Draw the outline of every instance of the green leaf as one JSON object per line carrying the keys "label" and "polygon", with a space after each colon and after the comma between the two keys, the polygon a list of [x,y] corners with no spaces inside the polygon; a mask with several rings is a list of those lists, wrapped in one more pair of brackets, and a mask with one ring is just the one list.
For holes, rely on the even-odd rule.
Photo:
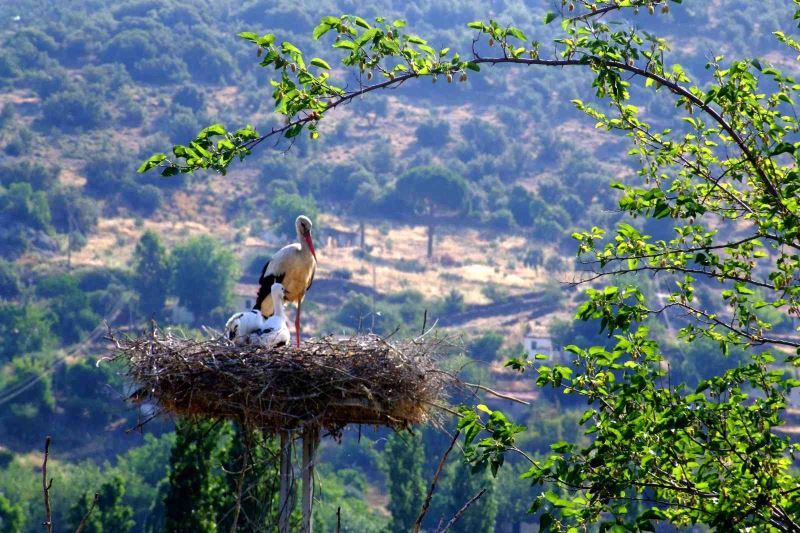
{"label": "green leaf", "polygon": [[550,23],[558,17],[557,13],[553,12],[547,12],[544,17],[544,24],[548,24]]}
{"label": "green leaf", "polygon": [[137,170],[138,173],[143,173],[157,166],[167,158],[166,154],[162,153],[159,153],[152,156],[143,163]]}
{"label": "green leaf", "polygon": [[252,32],[242,32],[238,34],[238,37],[243,38],[241,39],[249,40],[253,42],[257,42],[258,38],[258,35]]}
{"label": "green leaf", "polygon": [[313,58],[310,62],[310,64],[324,69],[328,69],[328,71],[331,67],[327,62],[320,58]]}
{"label": "green leaf", "polygon": [[480,70],[480,66],[477,64],[473,62],[467,62],[466,67],[468,69],[477,72],[481,71]]}
{"label": "green leaf", "polygon": [[371,27],[363,18],[356,16],[354,19],[355,24],[365,29],[370,29]]}
{"label": "green leaf", "polygon": [[335,42],[333,45],[334,48],[344,48],[352,50],[358,48],[358,45],[354,42],[350,40],[346,39],[342,39]]}

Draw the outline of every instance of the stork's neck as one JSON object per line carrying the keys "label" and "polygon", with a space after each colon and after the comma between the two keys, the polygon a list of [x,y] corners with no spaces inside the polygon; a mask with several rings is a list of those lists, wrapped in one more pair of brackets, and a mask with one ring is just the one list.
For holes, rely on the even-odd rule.
{"label": "stork's neck", "polygon": [[302,250],[305,252],[310,252],[309,246],[304,234],[300,228],[298,228],[297,231],[297,238]]}
{"label": "stork's neck", "polygon": [[283,306],[283,302],[281,296],[276,292],[272,294],[274,315],[279,317],[285,320],[285,310]]}

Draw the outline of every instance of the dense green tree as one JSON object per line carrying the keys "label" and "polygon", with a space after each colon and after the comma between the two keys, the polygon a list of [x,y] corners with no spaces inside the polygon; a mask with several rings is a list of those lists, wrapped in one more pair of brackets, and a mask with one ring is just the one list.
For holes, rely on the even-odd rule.
{"label": "dense green tree", "polygon": [[193,237],[175,247],[171,255],[171,292],[179,298],[180,303],[191,311],[197,320],[208,319],[217,309],[225,306],[230,302],[233,286],[238,274],[238,263],[233,253],[212,237],[205,235]]}
{"label": "dense green tree", "polygon": [[43,432],[48,431],[49,424],[49,415],[55,410],[55,400],[52,389],[52,377],[41,360],[26,356],[14,358],[10,365],[6,367],[5,386],[4,390],[14,394],[12,401],[8,402],[0,412],[0,425],[4,430],[6,435],[10,435],[18,442],[23,442],[27,445],[31,445],[39,440]]}
{"label": "dense green tree", "polygon": [[28,356],[54,346],[56,341],[52,329],[56,320],[51,311],[34,304],[19,304],[11,302],[0,302],[0,362],[4,362],[16,356]]}
{"label": "dense green tree", "polygon": [[176,441],[171,453],[170,462],[169,485],[164,503],[166,531],[195,532],[216,532],[219,481],[213,470],[214,463],[219,460],[218,453],[218,441],[225,430],[226,425],[213,421],[196,421],[185,419],[176,424]]}
{"label": "dense green tree", "polygon": [[396,195],[413,213],[421,217],[428,230],[427,258],[432,258],[434,246],[434,227],[440,223],[442,218],[462,212],[466,208],[468,201],[468,186],[462,177],[443,167],[435,166],[425,166],[411,169],[399,177],[395,185]]}
{"label": "dense green tree", "polygon": [[424,147],[437,148],[442,148],[451,140],[450,135],[450,127],[447,122],[439,120],[432,120],[418,125],[415,131],[415,136],[419,145]]}
{"label": "dense green tree", "polygon": [[108,116],[102,106],[102,102],[94,97],[87,91],[83,89],[74,89],[67,91],[55,93],[42,102],[42,122],[44,126],[53,127],[70,131],[78,129],[93,129],[99,126]]}
{"label": "dense green tree", "polygon": [[19,505],[12,505],[10,501],[0,492],[0,530],[1,530],[7,533],[22,533],[25,522],[25,518],[23,510]]}
{"label": "dense green tree", "polygon": [[[89,533],[127,533],[132,532],[136,524],[132,519],[134,510],[129,506],[123,503],[125,492],[125,480],[118,474],[113,474],[110,479],[102,484],[99,489],[96,507],[86,520],[84,532]],[[82,519],[88,513],[94,498],[88,493],[84,498],[74,504],[70,510],[69,519],[72,530],[76,530]]]}
{"label": "dense green tree", "polygon": [[451,459],[445,467],[440,480],[440,486],[434,494],[430,510],[426,519],[426,523],[436,524],[440,521],[444,524],[448,523],[458,511],[482,490],[486,489],[485,493],[467,509],[450,530],[461,533],[494,533],[495,519],[497,508],[494,498],[494,478],[486,471],[472,472],[470,466],[459,460]]}
{"label": "dense green tree", "polygon": [[170,264],[168,255],[165,247],[156,233],[148,229],[142,235],[136,245],[133,256],[133,286],[138,294],[138,304],[140,312],[147,317],[160,318],[163,310],[170,281]]}
{"label": "dense green tree", "polygon": [[14,263],[0,258],[0,299],[8,300],[17,297],[21,290],[21,284],[18,272]]}
{"label": "dense green tree", "polygon": [[85,334],[99,325],[101,321],[100,317],[92,311],[88,294],[81,290],[75,277],[68,274],[52,274],[39,279],[36,286],[37,296],[47,299],[47,308],[55,318],[53,330],[61,339],[65,343],[74,343],[82,340]]}
{"label": "dense green tree", "polygon": [[15,223],[27,226],[34,229],[46,231],[51,230],[51,217],[46,195],[41,191],[34,191],[29,183],[17,182],[9,185],[7,189],[0,188],[0,212],[8,218],[6,223],[10,225]]}
{"label": "dense green tree", "polygon": [[270,207],[273,217],[273,226],[278,234],[294,238],[296,234],[295,222],[297,217],[302,214],[308,216],[317,229],[318,210],[316,204],[312,198],[300,196],[299,194],[279,192],[270,200]]}
{"label": "dense green tree", "polygon": [[388,437],[384,453],[388,481],[387,486],[389,497],[389,503],[388,507],[391,514],[390,531],[411,531],[420,512],[425,495],[425,481],[422,474],[424,458],[424,452],[420,436],[408,433],[393,433]]}
{"label": "dense green tree", "polygon": [[57,185],[60,168],[56,166],[47,166],[43,164],[24,160],[20,161],[7,162],[0,165],[0,184],[7,186],[16,182],[21,182],[28,183],[36,191],[42,190],[47,191]]}
{"label": "dense green tree", "polygon": [[48,201],[51,214],[52,224],[56,231],[64,234],[77,233],[87,237],[93,231],[97,224],[99,217],[99,209],[96,202],[81,195],[79,187],[54,187],[47,192]]}
{"label": "dense green tree", "polygon": [[[237,522],[236,531],[261,531],[277,523],[279,512],[279,484],[278,465],[279,449],[275,442],[259,432],[249,432],[238,425],[234,425],[233,437],[229,446],[225,451],[224,467],[225,477],[223,494],[218,502],[218,516],[222,517],[220,525],[221,531],[232,531],[234,517]],[[240,510],[236,512],[236,501],[241,493]]]}
{"label": "dense green tree", "polygon": [[477,360],[492,363],[496,358],[499,350],[506,336],[499,333],[490,331],[485,333],[481,336],[471,341],[467,346],[470,356]]}

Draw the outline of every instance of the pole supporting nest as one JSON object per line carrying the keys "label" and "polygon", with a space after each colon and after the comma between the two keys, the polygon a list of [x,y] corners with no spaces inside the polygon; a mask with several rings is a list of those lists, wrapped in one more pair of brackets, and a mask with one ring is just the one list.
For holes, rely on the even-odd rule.
{"label": "pole supporting nest", "polygon": [[316,453],[320,440],[320,428],[318,424],[314,423],[310,423],[304,427],[302,437],[303,442],[302,489],[302,526],[301,531],[304,533],[312,533],[313,525],[312,519],[314,486],[314,470],[316,457]]}
{"label": "pole supporting nest", "polygon": [[290,533],[290,517],[293,506],[293,502],[290,501],[293,493],[292,488],[294,478],[291,464],[292,442],[292,435],[287,431],[280,432],[280,467],[279,512],[279,533]]}

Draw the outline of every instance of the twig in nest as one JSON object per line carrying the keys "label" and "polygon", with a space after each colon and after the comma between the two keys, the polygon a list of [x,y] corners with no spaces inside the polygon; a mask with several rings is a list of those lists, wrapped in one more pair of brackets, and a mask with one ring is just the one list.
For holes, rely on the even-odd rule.
{"label": "twig in nest", "polygon": [[474,496],[464,504],[451,519],[446,525],[443,529],[437,530],[437,533],[444,533],[457,522],[467,509],[479,499],[484,495],[487,490],[486,488],[483,488]]}
{"label": "twig in nest", "polygon": [[99,500],[100,494],[95,492],[93,500],[89,509],[82,519],[75,533],[82,533],[86,525],[86,523],[96,506]]}
{"label": "twig in nest", "polygon": [[439,477],[449,454],[460,436],[460,431],[456,431],[448,447],[440,460],[433,478],[425,500],[420,513],[416,520],[414,527],[414,533],[418,533],[420,529],[423,520],[428,511],[432,497],[437,485]]}
{"label": "twig in nest", "polygon": [[46,516],[43,525],[47,533],[52,533],[52,516],[49,491],[52,485],[52,477],[48,482],[47,475],[47,463],[49,455],[49,450],[51,439],[48,435],[45,440],[44,457],[42,467],[42,486]]}

